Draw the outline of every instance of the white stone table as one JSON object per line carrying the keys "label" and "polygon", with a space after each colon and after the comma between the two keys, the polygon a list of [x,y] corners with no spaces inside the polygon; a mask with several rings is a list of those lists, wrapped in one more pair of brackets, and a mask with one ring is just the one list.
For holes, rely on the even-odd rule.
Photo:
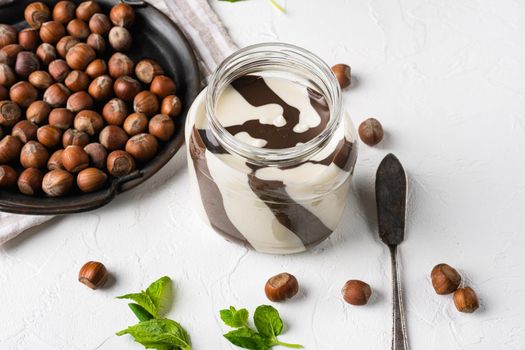
{"label": "white stone table", "polygon": [[[263,41],[281,40],[304,46],[331,63],[349,62],[355,76],[355,85],[344,93],[345,105],[356,123],[371,115],[382,121],[388,136],[378,148],[360,147],[354,187],[340,232],[309,253],[291,256],[262,255],[224,241],[201,222],[191,206],[184,154],[180,154],[152,179],[97,211],[59,218],[18,237],[0,249],[0,349],[142,349],[128,337],[117,337],[113,334],[136,321],[124,302],[113,297],[138,290],[165,273],[175,280],[176,300],[169,316],[181,322],[191,334],[195,350],[234,349],[221,337],[225,330],[218,317],[218,310],[231,305],[252,309],[266,301],[262,288],[268,276],[285,270],[298,276],[302,293],[292,301],[277,305],[288,326],[281,340],[302,343],[309,349],[333,350],[352,349],[389,349],[391,321],[390,272],[388,250],[377,239],[373,194],[373,178],[378,163],[387,152],[394,152],[403,162],[409,175],[410,190],[407,239],[401,247],[402,267],[411,348],[416,349],[512,350],[525,348],[525,46],[525,5],[524,1],[388,0],[281,0],[289,14],[281,15],[264,0],[252,0],[231,4],[210,0],[240,46]],[[433,265],[444,261],[458,268],[481,298],[482,308],[472,315],[456,312],[450,297],[435,296],[428,276]],[[93,292],[76,281],[79,266],[93,258],[104,262],[115,278],[108,288]],[[340,288],[351,277],[368,281],[374,290],[374,297],[367,307],[352,307],[341,301]]]}

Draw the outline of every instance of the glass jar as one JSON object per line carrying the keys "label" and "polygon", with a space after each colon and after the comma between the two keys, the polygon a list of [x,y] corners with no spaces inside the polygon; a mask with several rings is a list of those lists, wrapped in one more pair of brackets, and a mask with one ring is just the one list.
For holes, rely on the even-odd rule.
{"label": "glass jar", "polygon": [[299,47],[280,43],[263,43],[244,48],[226,58],[211,77],[208,87],[197,97],[188,114],[186,125],[186,137],[190,177],[200,210],[213,229],[228,239],[247,244],[259,252],[281,254],[301,252],[321,242],[335,231],[341,219],[351,185],[351,179],[357,155],[357,147],[355,130],[349,117],[342,109],[341,90],[330,68],[317,56]]}

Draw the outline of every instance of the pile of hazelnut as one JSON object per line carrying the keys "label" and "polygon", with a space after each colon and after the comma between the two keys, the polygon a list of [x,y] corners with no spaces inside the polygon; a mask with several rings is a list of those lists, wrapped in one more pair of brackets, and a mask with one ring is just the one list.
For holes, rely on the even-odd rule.
{"label": "pile of hazelnut", "polygon": [[161,143],[169,140],[175,132],[174,119],[181,113],[181,100],[175,95],[176,83],[166,75],[161,66],[151,59],[142,59],[136,64],[124,53],[131,48],[132,38],[128,29],[135,20],[134,8],[119,2],[106,16],[96,1],[85,1],[77,5],[70,1],[59,1],[51,11],[43,2],[33,2],[25,8],[24,17],[30,27],[19,31],[11,25],[0,24],[0,189],[16,188],[25,195],[36,195],[40,193],[54,197],[67,195],[77,187],[83,192],[97,191],[105,186],[109,175],[116,177],[125,176],[155,156]]}

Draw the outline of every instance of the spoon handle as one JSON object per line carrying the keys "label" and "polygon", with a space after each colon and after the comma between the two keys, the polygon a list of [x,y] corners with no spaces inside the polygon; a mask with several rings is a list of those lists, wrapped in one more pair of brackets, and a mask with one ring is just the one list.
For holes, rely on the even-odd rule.
{"label": "spoon handle", "polygon": [[403,297],[400,285],[400,274],[397,262],[397,245],[389,245],[390,253],[391,257],[392,275],[393,299],[393,318],[392,341],[392,350],[409,350],[406,327],[405,314],[403,306]]}

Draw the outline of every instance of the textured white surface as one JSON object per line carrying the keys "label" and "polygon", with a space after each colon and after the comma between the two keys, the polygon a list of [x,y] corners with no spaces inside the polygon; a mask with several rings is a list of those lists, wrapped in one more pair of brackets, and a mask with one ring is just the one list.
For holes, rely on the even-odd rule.
{"label": "textured white surface", "polygon": [[[187,172],[182,153],[150,181],[95,212],[60,218],[22,235],[0,248],[0,349],[142,349],[127,338],[113,334],[136,321],[124,302],[113,296],[138,290],[165,273],[175,280],[176,300],[169,316],[180,321],[190,331],[195,349],[232,349],[220,335],[226,330],[217,317],[218,310],[229,305],[253,307],[266,302],[263,292],[264,281],[275,272],[288,271],[296,275],[302,286],[301,296],[278,306],[288,326],[282,340],[303,343],[309,349],[388,349],[390,344],[390,270],[387,250],[377,241],[372,180],[379,161],[389,151],[400,157],[410,176],[409,220],[407,238],[401,249],[410,342],[413,349],[523,349],[525,345],[525,220],[523,199],[525,195],[525,47],[523,43],[525,4],[521,1],[407,1],[283,0],[289,13],[284,17],[262,0],[251,0],[234,4],[211,1],[239,45],[271,40],[283,40],[311,49],[330,63],[347,62],[352,65],[356,83],[345,94],[347,108],[356,123],[371,115],[380,119],[388,133],[379,148],[361,147],[355,177],[354,191],[340,232],[310,253],[292,256],[271,256],[258,254],[223,241],[201,222],[190,203]],[[434,264],[446,261],[460,270],[482,299],[482,309],[471,315],[456,313],[451,298],[434,295],[428,275]],[[92,291],[75,281],[81,264],[90,259],[103,260],[115,279],[105,290]],[[367,307],[346,306],[340,298],[340,287],[351,277],[368,281],[376,293]]]}

